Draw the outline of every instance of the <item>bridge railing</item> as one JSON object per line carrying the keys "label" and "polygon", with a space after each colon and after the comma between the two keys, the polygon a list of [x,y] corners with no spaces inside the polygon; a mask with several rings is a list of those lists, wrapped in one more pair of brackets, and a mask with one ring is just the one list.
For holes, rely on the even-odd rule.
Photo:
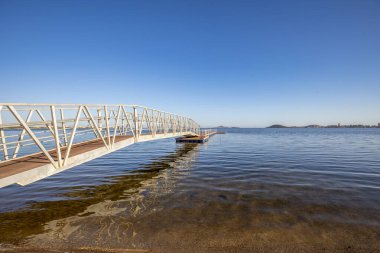
{"label": "bridge railing", "polygon": [[152,137],[169,135],[173,136],[190,133],[198,134],[200,127],[196,122],[189,118],[142,106],[134,105],[97,105],[75,104],[0,104],[0,164],[7,161],[29,156],[41,152],[57,168],[64,166],[67,162],[73,145],[94,140],[101,140],[107,149],[112,149],[115,142],[120,136],[133,138],[137,142],[141,136],[148,135]]}

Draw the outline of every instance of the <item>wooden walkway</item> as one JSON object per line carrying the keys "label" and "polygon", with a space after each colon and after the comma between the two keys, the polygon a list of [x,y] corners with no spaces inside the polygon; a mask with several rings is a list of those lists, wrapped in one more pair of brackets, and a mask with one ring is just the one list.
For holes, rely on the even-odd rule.
{"label": "wooden walkway", "polygon": [[[34,154],[26,157],[22,157],[18,159],[11,160],[6,162],[0,163],[0,179],[4,178],[23,172],[37,168],[51,163],[42,152],[40,153]],[[72,147],[69,157],[73,157],[82,154],[86,153],[105,146],[101,138],[81,143],[75,144]],[[125,136],[116,136],[115,143],[129,139],[134,137],[130,135]],[[50,155],[56,160],[56,149],[49,151]],[[66,148],[62,148],[62,156],[64,157],[66,153]]]}

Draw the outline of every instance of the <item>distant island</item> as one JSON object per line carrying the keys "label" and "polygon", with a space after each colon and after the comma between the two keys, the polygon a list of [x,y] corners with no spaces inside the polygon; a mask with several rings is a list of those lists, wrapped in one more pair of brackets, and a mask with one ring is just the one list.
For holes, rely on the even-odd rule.
{"label": "distant island", "polygon": [[272,125],[266,128],[290,128],[282,125],[276,124],[274,125]]}
{"label": "distant island", "polygon": [[319,125],[313,124],[315,125],[299,126],[290,126],[290,127],[278,124],[272,125],[266,128],[380,128],[380,123],[377,124],[379,125],[365,125],[361,124],[353,125],[343,125],[339,124],[335,125],[329,125],[325,126]]}

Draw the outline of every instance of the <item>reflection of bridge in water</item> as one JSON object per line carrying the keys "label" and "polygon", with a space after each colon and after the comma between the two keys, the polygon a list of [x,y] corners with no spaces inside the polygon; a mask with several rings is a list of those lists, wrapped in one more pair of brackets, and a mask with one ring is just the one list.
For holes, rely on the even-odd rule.
{"label": "reflection of bridge in water", "polygon": [[79,105],[65,104],[57,105],[35,104],[0,104],[0,188],[15,183],[25,185],[112,152],[138,142],[184,136],[201,136],[199,125],[192,119],[145,107],[132,105]]}
{"label": "reflection of bridge in water", "polygon": [[26,246],[48,248],[52,246],[66,248],[68,243],[77,248],[90,246],[103,247],[112,242],[114,248],[119,245],[132,245],[134,236],[139,232],[134,229],[134,219],[138,219],[142,215],[154,212],[159,206],[159,202],[174,190],[178,181],[188,175],[197,153],[197,144],[183,144],[173,153],[158,159],[142,168],[124,175],[109,178],[109,183],[93,186],[85,186],[81,188],[63,189],[65,200],[50,201],[34,203],[25,209],[8,213],[0,213],[0,221],[8,220],[0,230],[0,242],[20,242],[27,238]]}

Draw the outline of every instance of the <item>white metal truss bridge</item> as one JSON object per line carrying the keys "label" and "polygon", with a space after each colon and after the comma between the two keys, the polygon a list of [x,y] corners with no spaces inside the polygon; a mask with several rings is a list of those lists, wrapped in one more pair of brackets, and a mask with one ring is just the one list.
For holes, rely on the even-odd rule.
{"label": "white metal truss bridge", "polygon": [[0,103],[0,188],[8,185],[15,184],[25,185],[57,173],[138,142],[189,135],[196,136],[201,134],[200,126],[196,122],[189,118],[137,105],[101,105],[79,104],[32,104]]}

